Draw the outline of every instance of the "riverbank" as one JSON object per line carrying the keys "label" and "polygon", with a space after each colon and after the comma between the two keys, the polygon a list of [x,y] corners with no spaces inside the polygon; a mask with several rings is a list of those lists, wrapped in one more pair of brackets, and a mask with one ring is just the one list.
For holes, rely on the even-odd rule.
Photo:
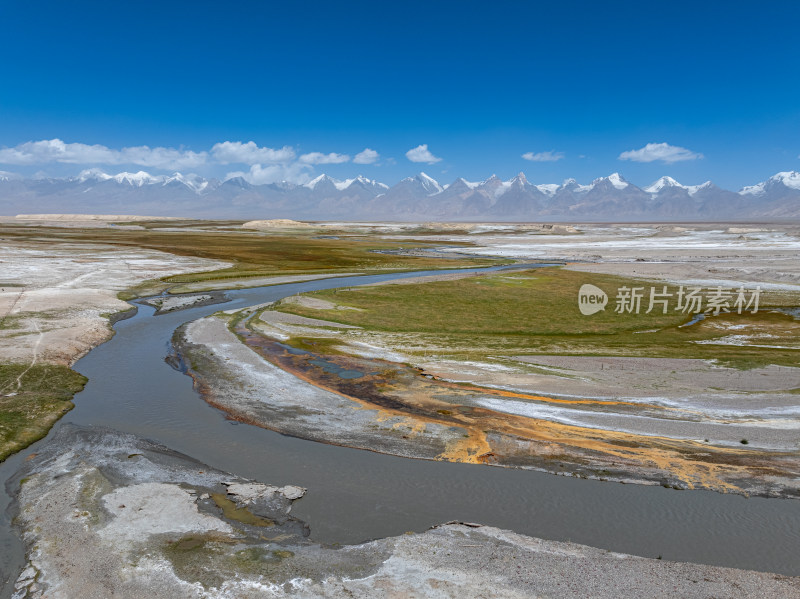
{"label": "riverbank", "polygon": [[[623,485],[509,469],[397,458],[393,456],[304,441],[226,420],[193,394],[190,379],[164,366],[164,350],[175,327],[219,309],[195,304],[151,318],[148,306],[130,320],[119,323],[117,337],[86,356],[78,368],[92,380],[68,419],[92,427],[110,427],[154,439],[228,472],[237,472],[240,484],[260,479],[284,487],[300,485],[311,490],[292,510],[313,525],[317,542],[362,543],[365,539],[386,538],[366,545],[374,552],[395,541],[413,560],[401,583],[421,572],[439,586],[397,586],[401,591],[436,596],[451,581],[473,580],[475,589],[483,580],[451,567],[440,548],[452,546],[456,561],[465,559],[456,550],[480,550],[462,545],[485,544],[489,551],[480,556],[483,565],[498,560],[507,537],[496,551],[493,538],[500,538],[486,526],[478,530],[484,537],[474,543],[456,535],[457,542],[436,547],[436,554],[419,549],[430,540],[426,527],[455,518],[489,524],[538,537],[579,540],[585,544],[639,555],[665,558],[632,569],[630,585],[613,586],[620,559],[614,553],[605,566],[590,562],[568,562],[556,541],[544,541],[558,558],[548,562],[538,555],[536,560],[552,574],[564,562],[560,577],[542,583],[540,595],[565,596],[574,572],[603,570],[604,577],[592,579],[594,587],[579,587],[576,596],[597,595],[596,587],[611,586],[617,596],[646,596],[652,586],[657,594],[670,595],[648,573],[668,558],[796,574],[796,511],[794,502],[697,492],[686,493],[655,487]],[[220,563],[179,561],[179,588],[210,597],[229,580],[236,596],[246,596],[235,570],[215,569]],[[352,278],[346,281],[326,281],[230,292],[233,309],[333,286],[354,286],[371,279]],[[59,485],[60,461],[36,462],[50,444],[50,439],[9,460],[15,465],[41,465],[40,491]],[[346,591],[369,596],[393,587],[394,579],[369,574],[361,587],[350,578],[342,582]],[[208,487],[209,498],[198,499],[198,513],[209,515],[231,513],[231,503],[212,501],[210,490],[235,503],[222,486]],[[127,552],[124,538],[118,543],[102,546],[93,566],[102,570]],[[102,518],[117,515],[129,501],[107,506],[100,500],[116,489],[139,484],[130,479],[119,487],[101,488],[95,497]],[[135,463],[144,447],[117,440],[110,442],[121,465]],[[308,322],[295,315],[285,315],[286,322],[261,323],[330,329],[330,322]],[[288,403],[299,386],[297,378],[287,374],[286,385],[276,388]],[[171,500],[179,497],[178,514],[185,513],[186,493],[160,488]],[[774,575],[760,575],[742,588],[770,587]],[[139,503],[155,522],[164,503]],[[375,573],[393,574],[399,562],[390,557]],[[198,550],[195,540],[180,541],[175,554]],[[228,542],[220,546],[206,545],[214,556],[227,555]],[[713,587],[702,596],[728,596],[728,587]],[[18,559],[8,548],[8,533],[4,531],[3,560]],[[541,362],[535,368],[570,368],[572,364]],[[401,428],[385,435],[407,445]],[[289,562],[297,579],[307,562]],[[304,596],[290,584],[274,592]],[[75,453],[65,463],[65,468],[80,470]],[[313,414],[297,412],[298,422],[311,422]],[[492,574],[479,563],[468,562],[478,573]],[[666,578],[681,592],[685,580]],[[497,583],[496,594],[517,592]],[[114,575],[111,583],[127,584],[132,580]],[[127,489],[121,492],[137,501],[144,497]],[[113,469],[102,463],[96,468],[104,476]],[[313,585],[305,596],[318,596],[323,592]],[[175,477],[156,480],[157,484],[174,485]],[[48,550],[65,555],[63,546],[49,545]],[[268,554],[266,559],[283,562],[283,554]],[[720,570],[739,584],[739,573]],[[84,445],[81,460],[96,451]],[[711,579],[705,566],[690,566]],[[323,363],[323,367],[336,374],[338,365]],[[162,575],[144,570],[154,583]],[[196,461],[198,473],[212,470]],[[19,573],[16,560],[6,572]],[[538,591],[525,586],[523,597]],[[691,596],[694,581],[681,596]],[[417,535],[401,535],[403,530],[416,530]],[[470,596],[458,586],[454,593]],[[448,526],[436,529],[449,535]],[[37,500],[30,495],[26,507]],[[26,588],[37,581],[26,579]]]}
{"label": "riverbank", "polygon": [[[165,293],[169,295],[149,300],[161,313],[222,302],[224,290],[274,285],[339,276],[430,267],[452,266],[452,259],[385,256],[375,251],[388,247],[384,240],[357,235],[345,240],[316,238],[314,232],[245,231],[238,222],[158,219],[120,215],[26,215],[31,218],[0,219],[0,364],[9,366],[0,372],[0,460],[45,435],[55,421],[71,408],[70,398],[80,386],[71,383],[61,387],[56,401],[41,394],[39,380],[20,376],[16,369],[36,366],[38,374],[48,369],[47,379],[52,383],[69,378],[62,370],[70,368],[78,359],[112,336],[111,323],[131,313],[128,300]],[[465,265],[489,265],[497,260],[468,257],[460,261]]]}
{"label": "riverbank", "polygon": [[[76,367],[92,381],[77,399],[67,420],[92,428],[104,427],[155,440],[201,461],[250,480],[270,481],[277,486],[298,485],[310,490],[291,512],[311,525],[313,539],[319,543],[359,544],[371,539],[395,537],[406,531],[424,532],[428,527],[454,519],[477,522],[531,536],[559,541],[573,541],[614,551],[648,557],[797,575],[796,502],[695,491],[690,493],[650,486],[617,484],[520,470],[425,460],[413,460],[298,439],[230,421],[197,397],[189,377],[164,365],[165,350],[176,326],[215,313],[217,306],[196,307],[152,317],[153,308],[143,306],[135,316],[117,323],[115,337],[84,357]],[[381,281],[405,275],[380,275],[229,292],[232,309],[271,302],[311,290]],[[23,569],[23,548],[15,546],[8,518],[2,519],[3,576],[12,583]],[[51,438],[0,464],[3,480],[49,445]],[[70,423],[62,421],[56,425],[56,432]]]}
{"label": "riverbank", "polygon": [[[704,489],[764,497],[798,497],[797,462],[795,451],[776,451],[681,438],[692,426],[714,431],[714,422],[681,421],[675,409],[629,401],[568,399],[564,400],[488,388],[448,384],[398,362],[331,352],[329,344],[309,342],[303,350],[293,347],[259,333],[265,322],[237,314],[222,314],[193,322],[178,331],[172,341],[204,399],[234,419],[302,438],[407,457],[524,468],[584,478],[664,486],[680,489]],[[628,420],[665,418],[662,433],[667,425],[675,426],[675,438],[627,432]],[[605,428],[558,422],[564,412],[575,418],[610,415],[617,420],[606,420]],[[316,331],[335,329],[337,323],[318,321],[312,330],[307,322],[280,323],[284,330],[302,325],[309,337]],[[517,406],[538,406],[536,413],[513,413]]]}
{"label": "riverbank", "polygon": [[291,516],[291,506],[304,492],[296,486],[277,487],[232,476],[137,437],[106,430],[65,426],[20,472],[18,523],[29,551],[29,563],[15,584],[19,597],[73,596],[90,597],[373,597],[377,594],[434,597],[614,597],[738,597],[793,598],[800,592],[800,578],[634,557],[569,543],[547,541],[475,524],[450,523],[422,533],[403,535],[351,546],[329,547],[308,541],[306,525]]}
{"label": "riverbank", "polygon": [[55,422],[73,407],[71,400],[87,381],[71,368],[76,361],[112,335],[111,323],[129,314],[132,306],[116,297],[121,291],[146,281],[173,274],[224,267],[226,263],[199,258],[181,257],[157,251],[118,248],[113,246],[87,243],[67,243],[48,240],[46,230],[36,228],[37,235],[24,241],[3,239],[0,243],[0,373],[0,461],[46,435]]}
{"label": "riverbank", "polygon": [[[680,313],[579,315],[576,299],[584,275],[556,268],[409,278],[384,284],[332,289],[290,297],[265,307],[224,313],[192,323],[176,335],[175,343],[205,399],[236,419],[307,439],[410,457],[524,468],[590,478],[771,497],[800,497],[796,393],[800,380],[793,346],[800,323],[785,311],[797,295],[765,293],[758,314],[721,314],[687,326],[692,316]],[[770,345],[717,346],[732,331],[771,341]],[[636,286],[640,280],[605,276],[598,285]]]}

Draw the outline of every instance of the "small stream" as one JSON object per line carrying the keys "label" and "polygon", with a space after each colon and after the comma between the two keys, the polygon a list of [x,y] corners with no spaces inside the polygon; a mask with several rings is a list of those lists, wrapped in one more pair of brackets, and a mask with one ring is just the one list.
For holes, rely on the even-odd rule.
{"label": "small stream", "polygon": [[[800,501],[754,498],[703,491],[677,491],[657,487],[596,481],[495,467],[408,459],[302,440],[226,419],[224,414],[204,402],[193,389],[191,378],[165,364],[173,331],[182,324],[222,309],[242,308],[308,291],[356,285],[422,275],[465,271],[455,270],[337,278],[226,292],[231,301],[222,305],[198,307],[153,317],[154,309],[142,304],[134,317],[115,324],[116,336],[77,362],[75,369],[90,379],[85,389],[74,397],[75,407],[54,429],[67,422],[108,427],[152,439],[224,471],[276,485],[293,484],[308,488],[306,496],[296,503],[292,513],[310,525],[312,538],[320,542],[345,544],[421,530],[453,519],[481,523],[547,539],[566,540],[637,555],[800,575]],[[0,492],[0,576],[12,584],[24,562],[23,546],[12,530],[7,510],[11,497]],[[0,480],[4,483],[47,438],[0,464]],[[11,596],[11,584],[6,584],[0,596]]]}

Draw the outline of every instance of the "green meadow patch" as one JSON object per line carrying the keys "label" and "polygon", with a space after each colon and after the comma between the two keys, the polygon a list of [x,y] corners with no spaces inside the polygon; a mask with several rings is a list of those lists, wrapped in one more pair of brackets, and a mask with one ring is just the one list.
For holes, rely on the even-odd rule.
{"label": "green meadow patch", "polygon": [[[615,276],[580,273],[556,267],[529,270],[497,272],[472,278],[416,284],[361,287],[314,292],[307,295],[359,310],[319,310],[296,303],[279,304],[277,310],[361,327],[391,336],[403,350],[413,354],[431,353],[456,359],[474,359],[529,354],[602,355],[652,357],[679,357],[709,359],[740,368],[749,368],[767,364],[799,365],[800,323],[791,316],[770,309],[800,304],[798,294],[776,292],[762,293],[758,313],[722,313],[685,327],[693,315],[674,309],[679,286]],[[610,301],[604,310],[586,317],[578,308],[578,290],[587,282],[607,292]],[[639,312],[617,312],[616,296],[622,287],[644,287]],[[657,302],[649,313],[650,287],[673,296],[666,313]]]}
{"label": "green meadow patch", "polygon": [[[151,228],[140,230],[94,229],[89,230],[52,227],[27,227],[5,225],[0,228],[3,237],[21,240],[40,240],[45,238],[52,241],[108,244],[120,247],[132,247],[163,251],[172,254],[232,262],[232,266],[225,269],[166,277],[162,281],[146,282],[120,296],[126,299],[158,292],[173,284],[230,281],[279,275],[308,274],[332,274],[348,272],[389,272],[484,266],[510,262],[483,257],[456,259],[380,253],[385,250],[404,250],[437,245],[420,241],[386,241],[377,236],[354,236],[338,238],[320,238],[313,233],[257,232],[232,229],[228,231],[196,230],[187,225],[183,230],[173,231]],[[175,226],[160,222],[158,226]]]}
{"label": "green meadow patch", "polygon": [[56,421],[73,407],[72,398],[74,394],[81,390],[87,381],[85,377],[65,366],[40,364],[29,367],[24,364],[0,364],[0,461],[44,437]]}

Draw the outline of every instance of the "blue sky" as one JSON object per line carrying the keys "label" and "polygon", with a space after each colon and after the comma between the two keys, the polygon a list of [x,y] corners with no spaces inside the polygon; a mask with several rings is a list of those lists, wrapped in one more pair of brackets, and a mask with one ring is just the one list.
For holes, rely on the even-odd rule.
{"label": "blue sky", "polygon": [[666,173],[689,185],[708,179],[733,190],[762,180],[779,171],[800,169],[800,48],[796,33],[800,4],[793,2],[447,2],[156,2],[28,1],[4,0],[0,5],[0,51],[5,58],[0,74],[0,171],[68,175],[93,166],[107,170],[183,171],[218,176],[241,172],[256,180],[301,179],[325,172],[340,178],[361,174],[390,183],[422,170],[445,182],[460,176],[477,181],[495,173],[506,179],[523,170],[533,182],[558,182],[569,176],[585,181],[617,171],[641,186]]}

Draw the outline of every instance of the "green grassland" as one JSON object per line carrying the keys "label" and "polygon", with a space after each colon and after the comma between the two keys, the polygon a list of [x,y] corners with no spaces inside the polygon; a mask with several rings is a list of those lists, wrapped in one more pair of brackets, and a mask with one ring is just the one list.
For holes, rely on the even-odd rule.
{"label": "green grassland", "polygon": [[[140,230],[87,229],[52,227],[27,227],[11,225],[0,226],[0,238],[34,241],[55,241],[106,244],[117,246],[158,250],[180,255],[233,262],[232,266],[225,269],[167,277],[162,282],[148,282],[121,295],[123,300],[158,292],[174,284],[231,281],[276,275],[311,274],[333,274],[341,272],[389,272],[482,266],[507,262],[488,258],[451,259],[385,254],[379,251],[417,248],[434,245],[423,241],[401,242],[384,240],[377,236],[352,236],[336,239],[316,237],[316,232],[249,232],[233,229],[226,231],[193,229],[196,223],[189,222],[179,231],[159,230],[154,223],[145,223],[151,227]],[[160,222],[161,226],[174,228],[178,224]],[[215,223],[206,222],[207,227]]]}
{"label": "green grassland", "polygon": [[[599,355],[715,359],[732,366],[746,368],[767,364],[800,365],[800,323],[789,315],[771,311],[775,307],[794,307],[800,304],[800,298],[797,293],[762,292],[759,311],[755,314],[749,312],[720,314],[690,326],[680,327],[691,319],[691,315],[675,310],[674,296],[665,315],[658,304],[648,315],[649,291],[652,284],[661,292],[664,282],[649,282],[616,276],[580,273],[557,267],[523,271],[508,271],[457,280],[403,285],[391,285],[320,291],[309,295],[359,310],[319,310],[292,303],[281,303],[277,309],[295,314],[363,327],[370,331],[385,333],[393,346],[413,355],[430,353],[455,359],[481,359],[528,354]],[[609,303],[605,310],[590,316],[581,315],[578,306],[578,290],[583,283],[594,284],[609,293]],[[640,313],[616,313],[615,298],[618,288],[623,287],[646,287]],[[778,347],[760,347],[696,343],[717,340],[735,333],[770,336],[754,343]],[[668,286],[667,293],[677,293],[677,286]]]}
{"label": "green grassland", "polygon": [[[140,229],[91,228],[26,226],[11,224],[0,225],[0,240],[20,242],[46,248],[56,243],[75,243],[124,248],[158,250],[174,254],[231,262],[232,266],[222,270],[180,275],[144,282],[119,294],[125,300],[159,293],[169,288],[208,281],[227,283],[275,275],[310,274],[332,274],[348,272],[386,272],[491,265],[499,261],[481,258],[458,260],[384,254],[378,250],[413,248],[429,245],[422,242],[389,242],[376,237],[352,236],[336,239],[316,239],[318,231],[298,232],[265,232],[245,231],[240,228],[241,221],[185,221],[134,222]],[[65,366],[38,364],[26,371],[26,364],[0,364],[0,460],[43,437],[56,421],[73,406],[70,400],[85,385],[85,378]],[[0,326],[7,329],[14,328],[21,317],[5,315]]]}
{"label": "green grassland", "polygon": [[45,436],[48,431],[59,418],[73,407],[72,396],[82,389],[88,379],[65,366],[39,364],[29,367],[24,364],[0,364],[0,461]]}

